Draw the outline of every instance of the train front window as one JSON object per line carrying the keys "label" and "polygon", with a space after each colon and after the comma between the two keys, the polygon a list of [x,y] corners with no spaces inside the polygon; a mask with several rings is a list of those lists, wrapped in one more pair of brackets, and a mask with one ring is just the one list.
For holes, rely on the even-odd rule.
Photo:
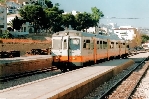
{"label": "train front window", "polygon": [[69,44],[69,48],[72,50],[80,50],[80,39],[78,38],[70,38],[69,42],[70,40]]}
{"label": "train front window", "polygon": [[62,48],[62,43],[61,45],[62,40],[60,39],[53,39],[52,44],[53,42],[53,47],[52,48],[56,50],[58,50]]}

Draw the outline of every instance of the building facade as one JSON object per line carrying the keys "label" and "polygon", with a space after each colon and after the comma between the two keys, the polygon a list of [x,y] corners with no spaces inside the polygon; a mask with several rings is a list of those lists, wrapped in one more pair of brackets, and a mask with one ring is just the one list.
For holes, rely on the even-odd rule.
{"label": "building facade", "polygon": [[116,28],[115,30],[114,28],[114,32],[117,36],[118,35],[119,38],[126,40],[131,40],[136,36],[135,32],[135,28]]}
{"label": "building facade", "polygon": [[140,30],[136,28],[130,27],[129,28],[123,27],[124,28],[121,27],[119,28],[114,29],[114,33],[117,35],[118,35],[119,38],[126,40],[130,42],[129,46],[132,47],[136,47],[141,45],[141,41],[143,41],[141,39]]}
{"label": "building facade", "polygon": [[36,2],[37,1],[39,4],[44,5],[45,5],[45,0],[8,0],[9,1],[13,1],[17,3],[22,4],[25,2],[31,3],[32,2]]}
{"label": "building facade", "polygon": [[1,33],[6,30],[7,30],[7,9],[5,5],[0,5],[0,33]]}

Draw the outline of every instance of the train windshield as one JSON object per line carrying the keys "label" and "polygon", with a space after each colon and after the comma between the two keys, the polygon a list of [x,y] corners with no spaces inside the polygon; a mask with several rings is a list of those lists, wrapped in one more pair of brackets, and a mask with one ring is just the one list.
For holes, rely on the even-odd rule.
{"label": "train windshield", "polygon": [[70,38],[69,43],[69,48],[72,50],[80,50],[80,39],[78,38]]}
{"label": "train windshield", "polygon": [[61,45],[62,41],[61,39],[53,39],[52,44],[53,42],[53,47],[52,48],[56,50],[58,50],[62,48],[62,43]]}

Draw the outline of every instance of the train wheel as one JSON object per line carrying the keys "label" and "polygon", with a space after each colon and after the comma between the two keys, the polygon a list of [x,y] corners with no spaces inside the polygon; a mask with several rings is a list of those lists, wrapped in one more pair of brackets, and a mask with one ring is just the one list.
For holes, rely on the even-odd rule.
{"label": "train wheel", "polygon": [[75,68],[73,67],[69,67],[69,71],[75,70]]}
{"label": "train wheel", "polygon": [[67,72],[68,71],[67,68],[67,64],[65,63],[61,63],[61,67],[60,65],[59,68],[61,71],[62,72]]}
{"label": "train wheel", "polygon": [[67,72],[68,71],[67,68],[63,68],[59,70],[61,70],[61,72]]}

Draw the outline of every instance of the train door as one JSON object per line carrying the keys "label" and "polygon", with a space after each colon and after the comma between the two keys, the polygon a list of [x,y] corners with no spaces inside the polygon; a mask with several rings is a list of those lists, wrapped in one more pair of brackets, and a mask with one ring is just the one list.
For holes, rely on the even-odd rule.
{"label": "train door", "polygon": [[107,58],[109,61],[110,56],[109,58],[110,54],[110,41],[111,40],[107,39]]}
{"label": "train door", "polygon": [[97,41],[94,37],[93,39],[93,53],[94,57],[93,55],[94,59],[94,63],[96,63],[97,59]]}
{"label": "train door", "polygon": [[64,36],[62,40],[62,51],[63,61],[67,61],[68,63],[69,59],[69,43],[68,45],[69,41],[69,36]]}

